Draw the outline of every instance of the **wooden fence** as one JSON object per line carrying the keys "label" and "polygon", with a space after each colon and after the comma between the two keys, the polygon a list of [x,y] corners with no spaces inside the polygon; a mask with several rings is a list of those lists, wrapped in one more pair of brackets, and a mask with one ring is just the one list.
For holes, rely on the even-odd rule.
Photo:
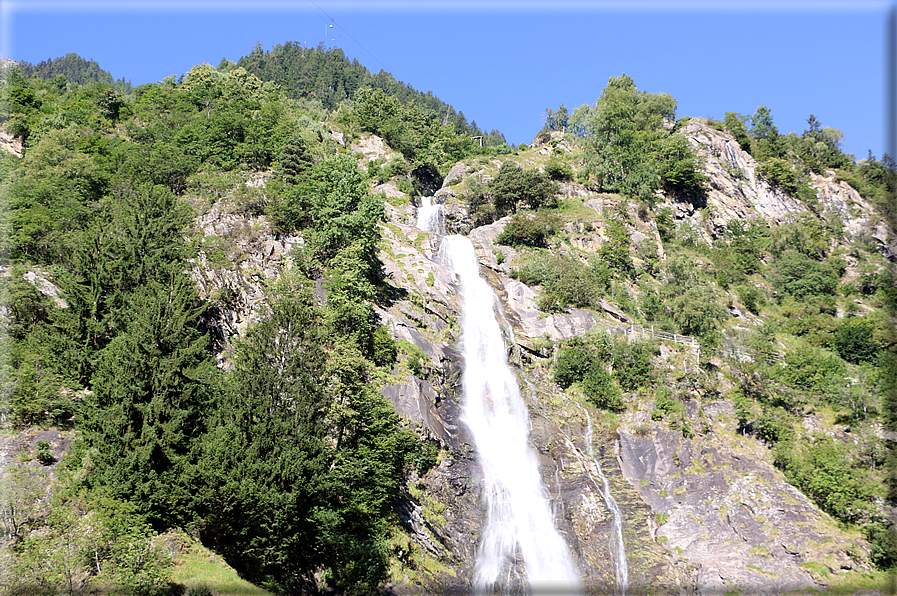
{"label": "wooden fence", "polygon": [[[694,348],[696,361],[700,356],[700,346],[696,338],[655,330],[653,326],[649,328],[629,324],[623,331],[627,337],[638,337],[672,342]],[[730,345],[713,351],[717,357],[739,361],[755,361],[758,354],[752,351],[734,345]],[[775,352],[761,354],[767,364],[781,363],[785,355]]]}

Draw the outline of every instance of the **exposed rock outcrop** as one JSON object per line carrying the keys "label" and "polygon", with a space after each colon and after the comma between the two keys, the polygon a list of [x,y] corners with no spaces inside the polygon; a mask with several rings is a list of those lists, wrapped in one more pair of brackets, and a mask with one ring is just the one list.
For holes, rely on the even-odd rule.
{"label": "exposed rock outcrop", "polygon": [[[696,222],[705,242],[712,243],[713,239],[726,228],[729,221],[760,218],[773,225],[785,223],[812,212],[807,205],[771,185],[757,173],[757,163],[751,155],[742,150],[731,136],[708,125],[700,119],[692,119],[680,130],[703,161],[703,168],[709,179],[706,192],[699,196],[669,198],[669,202],[680,219],[691,218]],[[872,206],[845,182],[830,171],[823,176],[811,173],[810,181],[823,208],[822,216],[828,219],[838,217],[843,222],[845,235],[854,239],[867,234],[879,244],[882,251],[897,256],[897,236],[881,220]],[[706,217],[699,210],[705,206]]]}
{"label": "exposed rock outcrop", "polygon": [[672,554],[687,561],[695,567],[695,582],[698,593],[715,594],[737,589],[753,593],[776,593],[817,586],[807,563],[824,565],[833,573],[863,565],[851,557],[863,552],[865,547],[858,537],[840,529],[835,522],[786,481],[780,472],[771,466],[762,447],[738,439],[729,432],[735,412],[729,402],[721,401],[701,408],[692,403],[689,417],[693,424],[709,423],[712,433],[706,438],[685,439],[681,434],[664,430],[657,424],[647,426],[636,412],[626,416],[628,420],[620,429],[620,462],[623,474],[645,503],[649,505],[658,523],[651,532]]}

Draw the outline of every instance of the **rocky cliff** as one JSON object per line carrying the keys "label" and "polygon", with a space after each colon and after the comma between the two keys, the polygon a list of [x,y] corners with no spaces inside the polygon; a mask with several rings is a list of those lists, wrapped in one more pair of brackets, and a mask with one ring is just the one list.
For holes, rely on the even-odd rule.
{"label": "rocky cliff", "polygon": [[[682,421],[695,431],[688,435],[649,415],[655,405],[649,396],[632,395],[627,411],[618,417],[595,410],[571,392],[564,392],[548,378],[553,344],[597,329],[623,334],[631,322],[618,304],[606,300],[599,311],[576,309],[547,316],[535,307],[538,291],[509,277],[517,252],[503,245],[499,259],[495,240],[508,220],[474,229],[458,193],[465,176],[486,176],[495,163],[479,164],[474,175],[470,164],[460,164],[449,173],[435,200],[445,202],[450,230],[466,233],[476,246],[482,273],[499,297],[508,353],[530,411],[531,442],[539,454],[543,483],[560,531],[570,546],[587,593],[614,593],[614,567],[608,551],[614,524],[596,478],[600,466],[624,515],[623,534],[632,592],[717,594],[730,590],[772,594],[798,588],[821,588],[821,575],[868,566],[868,545],[855,533],[845,531],[791,485],[773,465],[767,449],[755,439],[738,433],[733,404],[720,396],[728,385],[723,361],[716,362],[715,391],[703,391],[690,347],[664,343],[655,364],[666,376],[664,383],[688,397]],[[412,373],[405,362],[398,363],[391,382],[381,389],[402,416],[443,447],[439,466],[411,482],[398,508],[410,540],[397,558],[391,589],[396,593],[468,592],[484,517],[476,448],[461,418],[463,358],[459,350],[461,310],[458,281],[438,260],[439,237],[414,227],[415,211],[392,186],[387,222],[382,229],[381,258],[395,298],[375,310],[395,338],[423,354],[420,367]],[[228,257],[216,263],[205,250],[192,273],[206,296],[217,299],[225,367],[227,339],[255,318],[265,287],[289,261],[289,250],[303,240],[273,235],[264,219],[233,212],[226,198],[198,218],[199,234]],[[809,212],[807,206],[768,185],[756,172],[756,163],[728,136],[695,119],[682,130],[702,157],[710,182],[702,198],[663,198],[680,224],[692,226],[706,243],[713,243],[732,219],[759,218],[774,226]],[[633,255],[638,266],[640,245],[653,245],[663,259],[663,246],[653,221],[638,216],[636,206],[570,183],[562,191],[580,202],[552,249],[594,252],[601,248],[606,215],[620,209],[631,211]],[[867,236],[883,254],[895,252],[895,235],[853,189],[830,174],[812,179],[826,217],[839,216],[849,237]],[[382,143],[357,143],[361,152],[376,147],[381,158]],[[524,165],[539,165],[538,158],[522,158]]]}

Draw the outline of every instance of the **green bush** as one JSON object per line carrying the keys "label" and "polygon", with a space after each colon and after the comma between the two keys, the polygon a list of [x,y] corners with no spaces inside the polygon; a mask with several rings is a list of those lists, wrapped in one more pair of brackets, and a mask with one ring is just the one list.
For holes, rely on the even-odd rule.
{"label": "green bush", "polygon": [[562,163],[554,157],[552,157],[545,166],[544,171],[550,180],[559,181],[569,181],[573,179],[573,170],[569,165]]}
{"label": "green bush", "polygon": [[868,533],[869,535],[871,558],[874,565],[881,570],[889,570],[897,568],[897,530],[893,527],[886,527],[882,524],[875,524]]}
{"label": "green bush", "polygon": [[390,366],[395,363],[397,357],[398,349],[396,343],[384,326],[377,326],[373,334],[372,343],[372,360],[379,366]]}
{"label": "green bush", "polygon": [[773,158],[763,162],[757,166],[757,172],[772,185],[791,195],[797,195],[799,177],[788,162],[779,158]]}
{"label": "green bush", "polygon": [[754,315],[758,315],[763,305],[764,299],[762,291],[755,286],[748,284],[743,284],[734,288],[740,300],[746,309]]}
{"label": "green bush", "polygon": [[667,242],[675,239],[676,225],[673,217],[671,208],[667,207],[663,207],[655,214],[655,222],[662,241]]}
{"label": "green bush", "polygon": [[44,465],[49,465],[55,462],[56,460],[51,451],[49,441],[45,440],[39,440],[36,445],[36,456],[39,462]]}
{"label": "green bush", "polygon": [[847,449],[830,437],[818,436],[814,443],[801,448],[792,441],[783,441],[777,444],[774,452],[775,464],[783,470],[788,481],[809,497],[823,510],[837,519],[851,524],[869,518],[871,505],[875,490],[872,484],[866,480],[867,471],[851,467]]}
{"label": "green bush", "polygon": [[846,320],[837,330],[834,334],[834,348],[842,359],[855,364],[874,361],[879,351],[879,347],[873,336],[873,323],[865,317],[853,317]]}
{"label": "green bush", "polygon": [[772,281],[783,294],[792,296],[799,299],[815,296],[834,296],[838,288],[838,278],[834,270],[827,264],[821,263],[792,250],[788,250],[784,253],[779,261],[775,263],[772,269]]}
{"label": "green bush", "polygon": [[580,337],[575,337],[564,344],[558,351],[558,355],[552,373],[554,379],[562,388],[566,389],[585,378],[589,371],[594,366],[608,362],[612,356],[612,344],[607,336],[598,336],[590,340]]}
{"label": "green bush", "polygon": [[583,379],[579,381],[579,386],[588,402],[597,408],[613,411],[621,411],[625,409],[625,404],[622,399],[620,389],[613,383],[611,375],[599,366],[592,366],[588,371]]}
{"label": "green bush", "polygon": [[527,246],[547,248],[547,239],[560,229],[560,219],[557,215],[548,213],[516,213],[496,240],[497,243],[516,247]]}
{"label": "green bush", "polygon": [[754,428],[758,436],[765,441],[771,444],[777,443],[783,441],[788,441],[794,438],[794,420],[782,409],[774,407],[764,406],[761,412],[758,416],[754,424]]}
{"label": "green bush", "polygon": [[818,395],[829,396],[839,387],[844,384],[844,378],[847,372],[845,362],[838,357],[817,347],[805,346],[788,352],[785,357],[785,367],[781,373],[782,379],[792,387]]}
{"label": "green bush", "polygon": [[[583,337],[576,337],[563,344],[557,352],[557,358],[552,370],[553,379],[564,389],[574,385],[580,389],[587,400],[596,407],[613,411],[622,411],[625,407],[620,389],[633,390],[651,383],[650,357],[657,353],[657,348],[649,342],[637,342],[629,345],[625,339],[613,339],[605,333]],[[607,371],[608,363],[613,365],[613,375]]]}
{"label": "green bush", "polygon": [[413,375],[417,377],[421,377],[422,375],[423,367],[422,356],[419,352],[415,351],[409,356],[408,361],[408,366]]}
{"label": "green bush", "polygon": [[496,214],[500,217],[508,213],[513,213],[519,208],[524,206],[533,209],[556,206],[557,184],[549,179],[546,175],[535,170],[525,170],[515,163],[507,160],[501,167],[497,175],[487,185],[487,190],[492,199]]}
{"label": "green bush", "polygon": [[654,369],[651,362],[651,358],[659,354],[659,348],[655,343],[646,341],[635,341],[631,343],[624,341],[614,341],[613,348],[613,377],[619,384],[621,388],[627,391],[634,391],[641,387],[650,385],[653,381],[652,374]]}
{"label": "green bush", "polygon": [[651,414],[652,420],[658,421],[662,419],[665,414],[676,413],[682,413],[685,409],[682,403],[676,400],[671,397],[668,390],[664,388],[659,388],[656,393],[655,402],[655,406]]}
{"label": "green bush", "polygon": [[817,347],[834,350],[836,332],[840,327],[839,320],[829,314],[819,313],[812,303],[800,303],[808,308],[797,311],[785,322],[785,330],[790,334],[801,337],[808,343]]}
{"label": "green bush", "polygon": [[746,125],[745,126],[746,117],[734,112],[726,112],[724,122],[724,127],[735,139],[742,150],[750,153],[751,145]]}
{"label": "green bush", "polygon": [[593,258],[588,265],[575,258],[541,252],[528,257],[519,269],[512,271],[512,277],[529,285],[541,285],[544,293],[536,299],[538,307],[545,312],[559,312],[571,305],[579,307],[597,307],[601,297],[610,289],[610,272],[605,264]]}

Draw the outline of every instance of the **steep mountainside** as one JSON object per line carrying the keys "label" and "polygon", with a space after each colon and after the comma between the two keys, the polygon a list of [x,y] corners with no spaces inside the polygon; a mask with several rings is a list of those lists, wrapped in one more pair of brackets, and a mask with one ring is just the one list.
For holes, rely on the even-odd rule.
{"label": "steep mountainside", "polygon": [[[559,528],[571,548],[587,593],[614,591],[614,563],[607,546],[614,542],[614,521],[598,477],[602,470],[623,513],[623,531],[630,590],[716,594],[728,591],[778,593],[799,588],[821,588],[837,573],[870,568],[869,544],[857,531],[846,529],[787,481],[764,440],[745,429],[733,397],[741,360],[757,357],[718,350],[702,357],[697,340],[672,333],[660,341],[652,362],[658,382],[681,401],[677,416],[657,415],[660,390],[626,393],[626,411],[616,416],[593,408],[575,390],[562,391],[549,373],[561,342],[596,331],[632,341],[651,333],[653,328],[639,326],[629,305],[610,295],[597,310],[575,308],[544,314],[536,307],[540,289],[517,281],[509,274],[523,264],[526,251],[499,245],[497,239],[512,218],[473,228],[465,203],[457,199],[470,175],[487,181],[501,163],[483,159],[454,167],[434,201],[444,203],[448,227],[467,232],[477,251],[483,276],[495,290],[510,359],[529,409],[531,442],[539,454],[541,477]],[[458,279],[439,261],[440,236],[416,228],[416,209],[396,192],[382,229],[381,254],[392,296],[375,310],[407,355],[381,389],[400,415],[442,446],[440,465],[410,483],[399,509],[411,542],[398,553],[393,588],[398,593],[416,593],[416,587],[461,593],[469,590],[483,524],[482,474],[475,445],[462,418],[461,302]],[[700,197],[664,197],[677,229],[695,234],[695,243],[720,243],[732,221],[756,220],[774,228],[815,215],[806,205],[769,185],[756,171],[756,163],[730,136],[693,119],[682,131],[704,159],[708,191]],[[302,240],[264,232],[264,219],[247,220],[226,212],[224,201],[199,220],[206,237],[226,239],[243,269],[225,271],[200,260],[193,274],[207,295],[226,290],[232,297],[221,317],[224,338],[253,317],[254,297],[265,278],[276,278],[290,248]],[[599,195],[580,185],[565,183],[562,229],[550,239],[551,252],[587,255],[606,245],[609,222],[624,212],[635,265],[641,268],[646,245],[654,245],[660,259],[671,258],[654,220],[615,195]],[[830,174],[812,177],[825,222],[839,217],[844,230],[833,246],[865,242],[871,251],[892,257],[897,237],[850,186]],[[763,321],[730,297],[726,337],[743,345]],[[850,447],[860,445],[849,424],[822,429]],[[518,158],[525,167],[544,163],[539,145]],[[810,430],[819,416],[810,408],[794,421]],[[844,283],[858,278],[848,256]],[[636,296],[646,288],[630,282],[627,291]]]}
{"label": "steep mountainside", "polygon": [[[677,117],[674,97],[639,90],[630,76],[611,77],[595,104],[551,111],[534,143],[510,148],[495,129],[488,135],[430,94],[420,94],[384,73],[372,76],[337,51],[310,50],[290,42],[266,54],[259,47],[238,65],[227,60],[131,90],[122,84],[65,82],[68,72],[40,78],[11,65],[0,87],[0,354],[0,594],[214,593],[172,569],[186,532],[250,583],[281,594],[558,593],[786,593],[797,589],[885,592],[888,570],[897,569],[895,434],[897,430],[897,165],[890,156],[856,161],[840,151],[841,134],[810,116],[804,133],[779,134],[763,105],[752,117],[729,112],[722,121]],[[88,67],[73,59],[47,66]]]}

